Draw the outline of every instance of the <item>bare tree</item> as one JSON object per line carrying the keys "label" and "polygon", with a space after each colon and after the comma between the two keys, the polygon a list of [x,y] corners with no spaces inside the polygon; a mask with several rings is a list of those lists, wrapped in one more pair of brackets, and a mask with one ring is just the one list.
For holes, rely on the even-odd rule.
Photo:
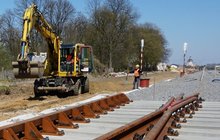
{"label": "bare tree", "polygon": [[66,25],[64,28],[63,36],[63,40],[64,42],[68,42],[73,43],[73,42],[77,43],[78,42],[87,44],[85,43],[87,43],[85,39],[85,36],[87,31],[88,21],[86,17],[84,15],[80,14],[76,16],[76,18],[67,24]]}
{"label": "bare tree", "polygon": [[37,5],[39,12],[40,10],[42,14],[45,15],[46,15],[46,9],[47,9],[46,5],[47,5],[49,1],[47,0],[17,0],[15,1],[16,7],[14,9],[14,15],[19,19],[17,20],[20,25],[23,23],[23,15],[25,11],[25,9],[26,9],[32,4],[33,4]]}
{"label": "bare tree", "polygon": [[87,7],[88,7],[88,11],[87,11],[90,16],[91,14],[91,10],[93,14],[94,13],[95,13],[96,10],[97,12],[98,8],[99,10],[102,5],[103,0],[88,0]]}
{"label": "bare tree", "polygon": [[2,16],[0,16],[0,42],[2,42],[2,30],[4,21],[3,20]]}
{"label": "bare tree", "polygon": [[46,13],[45,17],[49,20],[48,21],[52,26],[54,30],[58,35],[62,35],[62,32],[65,26],[70,22],[71,22],[75,15],[75,9],[71,3],[67,0],[48,0],[48,1],[45,6],[47,7],[46,9]]}
{"label": "bare tree", "polygon": [[[12,54],[18,54],[19,50],[19,42],[20,40],[19,35],[20,37],[19,32],[16,28],[15,21],[15,17],[12,11],[10,10],[9,10],[5,12],[6,13],[1,16],[1,25],[0,32],[1,42],[3,43],[3,47],[4,47]],[[15,55],[14,58],[16,57]]]}
{"label": "bare tree", "polygon": [[[97,40],[98,47],[99,46],[103,48],[96,48],[99,59],[100,58],[101,62],[107,63],[109,67],[109,68],[116,67],[120,67],[119,60],[124,61],[118,56],[122,56],[121,55],[127,47],[125,44],[126,39],[129,33],[129,31],[135,20],[136,16],[136,15],[132,8],[129,1],[127,0],[106,0],[102,3],[104,3],[101,7],[91,6],[89,7],[93,7],[93,10],[91,16],[91,22],[95,31],[96,37],[101,39],[98,44]],[[95,0],[93,4],[97,2],[96,0]],[[108,60],[106,60],[106,57],[108,57]],[[122,57],[125,58],[127,57]]]}
{"label": "bare tree", "polygon": [[17,0],[16,5],[15,11],[16,15],[22,19],[22,16],[26,8],[32,4],[33,4],[37,5],[38,9],[46,19],[52,26],[55,32],[59,35],[61,35],[65,25],[73,19],[75,14],[75,9],[71,3],[67,0],[22,0],[24,1]]}
{"label": "bare tree", "polygon": [[[14,10],[16,16],[19,20],[21,26],[20,27],[20,32],[22,31],[22,27],[23,19],[22,17],[24,13],[26,8],[32,4],[36,4],[39,11],[45,18],[52,27],[55,33],[57,33],[57,35],[61,36],[65,26],[74,18],[75,9],[74,8],[68,0],[22,0],[24,1],[17,0],[16,4],[16,8]],[[45,47],[47,44],[45,40],[36,30],[32,30],[31,33],[30,39],[31,43],[31,51],[36,51],[38,52],[47,50],[47,47]]]}

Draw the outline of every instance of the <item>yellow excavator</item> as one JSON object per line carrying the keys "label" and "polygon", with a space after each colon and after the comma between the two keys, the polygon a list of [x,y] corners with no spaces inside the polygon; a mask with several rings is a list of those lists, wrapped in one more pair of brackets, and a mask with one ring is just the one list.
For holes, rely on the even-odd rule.
{"label": "yellow excavator", "polygon": [[[87,74],[93,70],[93,55],[91,46],[78,43],[76,44],[62,44],[62,42],[58,35],[56,35],[51,27],[38,9],[36,5],[33,4],[25,10],[23,18],[23,29],[21,43],[21,51],[17,58],[17,62],[12,62],[13,71],[15,78],[37,78],[34,83],[34,92],[36,97],[46,95],[51,92],[60,94],[71,95],[84,93],[89,91],[89,82]],[[31,44],[29,39],[32,29],[36,29],[45,39],[48,45],[47,49],[47,53],[39,56],[31,52],[29,52]]]}

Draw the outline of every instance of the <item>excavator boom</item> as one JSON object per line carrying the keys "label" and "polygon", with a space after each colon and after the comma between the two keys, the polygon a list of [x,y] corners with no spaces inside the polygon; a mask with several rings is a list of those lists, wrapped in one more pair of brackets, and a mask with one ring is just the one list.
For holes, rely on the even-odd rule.
{"label": "excavator boom", "polygon": [[[25,10],[23,17],[23,28],[21,42],[21,51],[17,58],[17,61],[13,62],[12,63],[13,68],[13,72],[16,78],[35,78],[40,77],[44,75],[48,75],[53,72],[57,70],[58,60],[57,54],[58,54],[60,43],[61,42],[59,38],[53,31],[51,27],[47,22],[43,16],[39,10],[38,12],[37,6],[33,4]],[[47,39],[48,45],[49,45],[47,55],[47,59],[43,62],[32,60],[33,55],[34,54],[29,52],[30,46],[31,48],[30,38],[31,32],[33,28],[37,30],[43,37]]]}

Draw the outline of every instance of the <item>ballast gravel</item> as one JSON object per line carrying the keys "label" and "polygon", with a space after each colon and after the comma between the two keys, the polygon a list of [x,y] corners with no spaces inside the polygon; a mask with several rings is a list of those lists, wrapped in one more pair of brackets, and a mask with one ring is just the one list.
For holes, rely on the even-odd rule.
{"label": "ballast gravel", "polygon": [[184,94],[184,96],[191,95],[195,93],[200,93],[200,97],[201,97],[207,101],[220,101],[220,74],[214,71],[210,71],[204,70],[206,71],[201,71],[191,74],[184,75],[183,77],[177,77],[174,79],[163,81],[150,86],[149,88],[142,88],[134,90],[131,91],[126,93],[129,98],[133,100],[150,100],[167,101],[170,97],[174,96],[175,97],[181,94]]}

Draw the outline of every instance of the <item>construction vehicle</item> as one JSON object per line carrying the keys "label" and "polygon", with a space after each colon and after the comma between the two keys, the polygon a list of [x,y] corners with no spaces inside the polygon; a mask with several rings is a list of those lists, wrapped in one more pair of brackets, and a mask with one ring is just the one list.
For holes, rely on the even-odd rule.
{"label": "construction vehicle", "polygon": [[[34,90],[35,96],[40,96],[45,95],[52,92],[75,94],[85,93],[89,91],[89,82],[87,74],[92,71],[93,67],[93,55],[91,46],[78,43],[76,44],[62,44],[62,42],[58,35],[54,32],[52,28],[45,19],[39,10],[38,10],[36,5],[32,4],[31,6],[26,9],[24,14],[23,21],[23,29],[21,43],[21,53],[19,54],[16,62],[12,62],[13,70],[14,74],[16,78],[37,78],[34,83]],[[46,56],[45,60],[41,61],[34,59],[35,55],[29,51],[31,44],[29,40],[30,36],[31,29],[35,29],[46,39],[48,46],[48,52],[43,56]],[[72,63],[68,64],[67,61],[67,56],[72,54]],[[72,68],[70,71],[70,67]]]}

